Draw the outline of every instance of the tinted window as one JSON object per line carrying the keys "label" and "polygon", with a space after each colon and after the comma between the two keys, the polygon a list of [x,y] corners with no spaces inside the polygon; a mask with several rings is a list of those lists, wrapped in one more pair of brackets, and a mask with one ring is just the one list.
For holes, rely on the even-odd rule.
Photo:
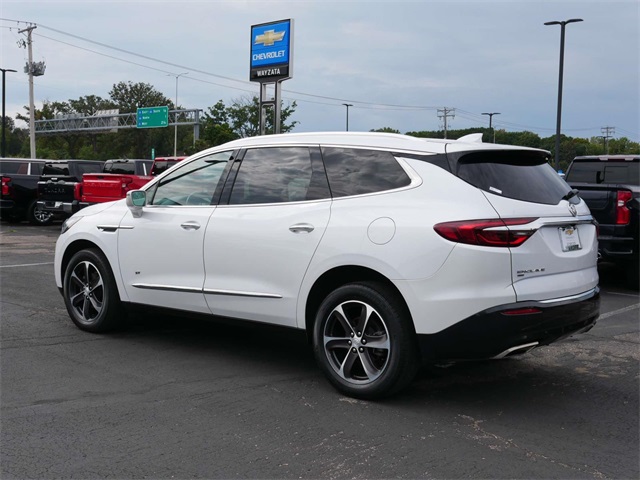
{"label": "tinted window", "polygon": [[68,165],[65,161],[60,163],[46,163],[43,168],[43,175],[57,175],[62,176],[69,175],[69,170]]}
{"label": "tinted window", "polygon": [[398,163],[391,152],[372,150],[330,147],[325,147],[321,150],[333,198],[340,197],[365,194],[400,188],[410,184],[410,178]]}
{"label": "tinted window", "polygon": [[132,162],[113,162],[105,165],[105,172],[116,174],[135,174],[135,164]]}
{"label": "tinted window", "polygon": [[508,198],[536,203],[556,205],[571,189],[565,182],[546,161],[546,155],[538,152],[512,151],[505,152],[479,152],[468,154],[460,158],[458,165],[458,176],[462,179],[486,192]]}
{"label": "tinted window", "polygon": [[28,162],[12,161],[4,162],[0,162],[0,172],[6,174],[27,174],[29,165]]}
{"label": "tinted window", "polygon": [[567,181],[579,183],[591,183],[595,184],[604,183],[640,185],[640,171],[638,162],[612,162],[598,161],[588,162],[576,161],[572,165],[570,170],[567,175]]}
{"label": "tinted window", "polygon": [[183,205],[211,205],[214,199],[214,193],[224,171],[232,152],[222,152],[200,158],[183,166],[155,184],[152,189],[150,205],[178,206]]}
{"label": "tinted window", "polygon": [[307,147],[276,147],[268,148],[248,149],[245,154],[233,186],[229,202],[231,204],[251,204],[293,202],[297,201],[316,200],[329,197],[326,177],[320,161],[312,163],[312,154]]}

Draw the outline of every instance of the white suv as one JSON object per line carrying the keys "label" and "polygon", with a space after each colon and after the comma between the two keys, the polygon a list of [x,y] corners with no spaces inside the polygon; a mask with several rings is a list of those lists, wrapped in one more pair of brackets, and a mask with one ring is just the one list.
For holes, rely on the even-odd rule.
{"label": "white suv", "polygon": [[549,153],[541,150],[482,143],[478,137],[455,140],[429,140],[400,135],[372,133],[304,133],[245,138],[195,154],[121,201],[86,208],[66,221],[56,247],[55,276],[72,320],[83,330],[102,333],[118,325],[125,306],[144,305],[206,315],[262,322],[306,330],[321,368],[336,389],[354,397],[375,398],[395,392],[411,381],[421,363],[499,357],[522,352],[592,328],[599,314],[596,226],[586,205],[547,163]]}

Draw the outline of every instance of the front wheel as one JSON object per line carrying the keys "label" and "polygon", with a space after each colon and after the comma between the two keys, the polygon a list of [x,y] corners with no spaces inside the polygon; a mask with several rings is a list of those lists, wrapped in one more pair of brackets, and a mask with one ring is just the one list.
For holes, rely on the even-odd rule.
{"label": "front wheel", "polygon": [[395,392],[408,385],[413,379],[419,367],[419,358],[412,321],[406,307],[396,294],[380,284],[364,282],[349,284],[338,288],[328,295],[319,308],[316,316],[313,335],[314,351],[317,362],[331,383],[340,391],[350,396],[368,399],[383,397]]}
{"label": "front wheel", "polygon": [[64,273],[63,290],[63,296],[68,313],[77,327],[83,330],[96,333],[105,332],[114,328],[119,324],[122,315],[120,301],[114,277],[108,262],[102,253],[96,249],[86,249],[78,252],[71,258]]}

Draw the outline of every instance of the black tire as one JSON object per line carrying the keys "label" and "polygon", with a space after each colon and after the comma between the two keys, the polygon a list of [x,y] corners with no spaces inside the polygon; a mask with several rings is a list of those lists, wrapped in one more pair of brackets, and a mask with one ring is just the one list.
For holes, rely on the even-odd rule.
{"label": "black tire", "polygon": [[51,224],[53,222],[54,214],[38,207],[36,199],[30,203],[30,204],[27,210],[27,219],[31,224],[43,226]]}
{"label": "black tire", "polygon": [[78,252],[71,258],[64,273],[63,282],[63,296],[67,310],[72,320],[78,328],[89,332],[98,333],[106,332],[115,328],[120,324],[123,314],[119,296],[113,273],[104,255],[98,249],[86,249]]}
{"label": "black tire", "polygon": [[339,287],[327,296],[318,309],[314,323],[313,340],[314,353],[319,366],[332,384],[342,393],[356,398],[373,399],[387,396],[404,388],[413,380],[420,365],[414,327],[406,307],[396,294],[380,284],[367,282],[349,284]]}

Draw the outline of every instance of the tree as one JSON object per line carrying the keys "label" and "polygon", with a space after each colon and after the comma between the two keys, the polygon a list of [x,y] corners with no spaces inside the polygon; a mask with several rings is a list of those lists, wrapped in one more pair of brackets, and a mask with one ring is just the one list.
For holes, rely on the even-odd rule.
{"label": "tree", "polygon": [[[156,128],[152,129],[141,129],[119,130],[113,142],[119,155],[131,158],[150,158],[152,148],[160,155],[173,152],[173,135],[168,128]],[[155,90],[152,85],[144,83],[133,83],[129,81],[116,83],[109,93],[111,100],[122,113],[131,113],[136,112],[137,108],[160,106],[174,107],[173,103],[160,92]]]}
{"label": "tree", "polygon": [[390,127],[382,127],[384,128],[375,129],[371,129],[370,132],[390,133],[398,134],[402,133],[398,130],[394,129]]}
{"label": "tree", "polygon": [[[226,113],[229,124],[233,132],[242,138],[260,135],[259,118],[260,107],[257,95],[252,97],[244,96],[233,100],[232,105],[226,108]],[[285,133],[289,132],[300,122],[294,121],[288,124],[287,120],[294,112],[298,104],[294,101],[291,105],[281,108],[281,119],[280,132]],[[273,115],[269,108],[265,123],[265,133],[269,134],[274,132]]]}
{"label": "tree", "polygon": [[[221,99],[205,112],[201,121],[200,139],[196,144],[197,149],[201,149],[222,144],[240,138],[259,135],[259,101],[257,97],[242,97],[234,100],[230,106],[226,106]],[[281,109],[281,133],[290,132],[298,122],[294,121],[287,123],[288,119],[295,111],[297,105],[295,101],[292,104]],[[266,133],[273,133],[273,115],[268,115],[265,123]]]}

